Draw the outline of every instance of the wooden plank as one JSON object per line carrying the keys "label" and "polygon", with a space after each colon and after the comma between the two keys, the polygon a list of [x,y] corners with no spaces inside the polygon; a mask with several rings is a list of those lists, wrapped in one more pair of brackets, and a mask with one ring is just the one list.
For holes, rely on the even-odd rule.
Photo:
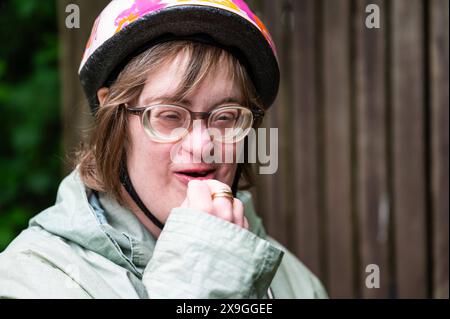
{"label": "wooden plank", "polygon": [[[258,180],[261,185],[258,190],[259,193],[258,200],[265,198],[258,205],[264,212],[265,224],[269,233],[284,245],[289,247],[288,242],[288,213],[287,204],[284,199],[287,195],[286,190],[289,185],[286,183],[285,173],[287,166],[283,155],[289,142],[284,134],[284,111],[282,107],[289,93],[286,93],[285,87],[286,77],[282,77],[278,97],[271,109],[268,111],[264,126],[266,129],[275,128],[279,128],[278,137],[279,166],[277,173],[270,175],[260,175]],[[279,2],[263,0],[260,4],[262,19],[268,28],[279,50],[278,53],[281,54],[282,42],[280,24],[281,6]],[[269,136],[267,131],[266,136]]]}
{"label": "wooden plank", "polygon": [[[94,1],[82,0],[58,0],[58,23],[60,38],[60,60],[62,99],[63,144],[64,152],[70,158],[70,154],[78,147],[80,142],[83,138],[83,133],[92,123],[92,117],[78,77],[78,70],[83,52],[88,39],[95,19],[109,1],[107,0]],[[68,29],[65,24],[65,20],[68,14],[65,10],[68,4],[74,4],[79,6],[80,12],[80,28]],[[72,162],[64,161],[64,173],[67,174],[71,169]]]}
{"label": "wooden plank", "polygon": [[291,161],[292,162],[291,144],[290,121],[291,118],[289,113],[292,109],[293,92],[292,81],[292,74],[291,70],[292,64],[290,57],[292,53],[291,46],[291,33],[286,29],[287,23],[284,22],[289,18],[290,11],[285,7],[290,5],[288,0],[276,1],[265,0],[265,11],[271,33],[277,46],[281,73],[280,88],[276,103],[271,112],[276,114],[273,118],[276,122],[271,124],[270,128],[278,128],[278,155],[279,163],[278,170],[273,176],[277,187],[273,191],[276,197],[275,203],[277,207],[273,207],[273,211],[276,215],[277,232],[277,239],[289,249],[292,249],[290,238],[292,221],[289,219],[292,211],[294,192],[293,186]]}
{"label": "wooden plank", "polygon": [[[254,192],[255,196],[255,206],[259,215],[260,215],[263,220],[264,225],[269,235],[275,238],[278,238],[278,230],[279,228],[276,216],[277,211],[276,208],[276,194],[274,193],[276,185],[275,180],[273,175],[260,175],[258,168],[256,172],[257,180],[256,188]],[[265,4],[263,0],[254,0],[249,2],[249,6],[253,9],[258,11],[260,17],[268,27],[267,18],[265,14]],[[269,128],[276,122],[274,118],[272,110],[266,113],[263,123],[261,127],[264,128]],[[272,107],[276,106],[276,100],[274,104]],[[270,144],[267,143],[266,147]]]}
{"label": "wooden plank", "polygon": [[392,64],[390,68],[392,72],[392,106],[393,180],[396,262],[397,292],[399,298],[427,298],[426,212],[425,207],[424,134],[424,82],[423,61],[424,57],[423,42],[423,1],[417,0],[398,0],[391,3],[392,39],[391,45],[392,55]]}
{"label": "wooden plank", "polygon": [[315,28],[315,0],[293,1],[294,14],[294,29],[290,32],[296,35],[292,51],[294,55],[291,67],[295,72],[292,77],[292,82],[295,89],[293,103],[290,109],[291,115],[295,122],[291,146],[293,150],[292,156],[295,161],[293,174],[295,194],[295,206],[292,224],[296,226],[292,237],[296,244],[293,248],[293,251],[309,269],[322,279],[320,251],[320,244],[321,231],[318,206],[317,157],[318,139],[317,141],[316,90],[316,38],[317,34]]}
{"label": "wooden plank", "polygon": [[282,227],[280,231],[281,239],[289,250],[295,251],[298,245],[295,239],[295,234],[298,229],[298,225],[294,223],[295,209],[295,199],[298,195],[295,186],[295,179],[292,178],[294,170],[295,161],[293,151],[294,146],[293,141],[295,119],[292,115],[294,108],[294,95],[295,89],[293,79],[295,73],[292,68],[294,61],[295,52],[293,50],[294,21],[293,0],[283,0],[278,2],[269,1],[268,11],[274,14],[275,27],[273,29],[278,39],[278,53],[280,65],[281,79],[280,88],[276,111],[278,115],[279,120],[277,125],[278,129],[279,167],[278,171],[279,181],[278,189],[279,203],[279,216]]}
{"label": "wooden plank", "polygon": [[445,0],[435,0],[429,2],[430,40],[429,48],[431,61],[429,86],[431,94],[431,110],[432,168],[432,203],[433,213],[432,217],[433,227],[433,298],[449,298],[449,267],[448,263],[449,255],[449,143],[449,2]]}
{"label": "wooden plank", "polygon": [[[380,9],[380,16],[385,17],[385,8],[382,0],[366,0],[356,2],[354,21],[355,38],[356,42],[355,62],[356,128],[357,184],[357,209],[359,254],[360,258],[358,287],[361,291],[361,298],[389,298],[389,284],[390,272],[388,260],[389,220],[389,201],[387,185],[386,151],[385,102],[385,51],[386,25],[381,25],[380,29],[367,29],[365,23],[366,16],[365,9],[368,4],[376,4]],[[380,270],[380,287],[369,289],[365,284],[367,274],[366,267],[371,264],[376,264]]]}
{"label": "wooden plank", "polygon": [[327,228],[327,253],[328,287],[330,296],[336,298],[351,298],[355,295],[353,289],[354,285],[353,244],[352,240],[351,171],[350,116],[350,98],[349,31],[350,1],[343,0],[339,1],[323,1],[323,50],[324,118],[325,130],[324,134],[325,174],[325,212]]}

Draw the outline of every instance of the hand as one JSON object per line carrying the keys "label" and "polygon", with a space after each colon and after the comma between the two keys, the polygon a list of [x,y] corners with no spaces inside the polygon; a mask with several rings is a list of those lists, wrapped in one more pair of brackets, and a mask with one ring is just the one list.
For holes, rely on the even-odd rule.
{"label": "hand", "polygon": [[189,182],[186,197],[184,201],[180,207],[197,209],[237,225],[248,230],[249,226],[248,221],[244,214],[244,207],[242,202],[235,197],[232,202],[230,198],[222,197],[217,197],[212,200],[212,193],[219,191],[225,188],[230,189],[229,186],[216,180],[206,180],[204,181],[194,180]]}

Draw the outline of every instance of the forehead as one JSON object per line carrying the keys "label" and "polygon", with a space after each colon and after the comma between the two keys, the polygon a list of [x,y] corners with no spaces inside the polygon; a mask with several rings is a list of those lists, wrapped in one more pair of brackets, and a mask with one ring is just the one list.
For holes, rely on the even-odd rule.
{"label": "forehead", "polygon": [[[237,77],[233,76],[232,72],[232,67],[227,59],[221,58],[220,62],[213,66],[202,80],[194,83],[192,88],[184,99],[198,105],[213,103],[218,100],[222,100],[226,98],[233,98],[239,101],[242,97],[242,93],[236,81]],[[150,73],[138,101],[142,104],[156,103],[160,97],[173,96],[176,100],[176,93],[179,92],[186,74],[191,59],[188,53],[181,51],[173,58],[167,61]]]}

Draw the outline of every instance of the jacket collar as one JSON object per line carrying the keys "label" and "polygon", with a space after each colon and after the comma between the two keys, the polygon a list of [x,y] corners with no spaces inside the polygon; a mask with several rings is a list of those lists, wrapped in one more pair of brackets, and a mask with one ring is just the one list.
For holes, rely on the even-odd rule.
{"label": "jacket collar", "polygon": [[[118,204],[114,198],[104,193],[96,194],[85,186],[81,180],[78,170],[76,169],[60,183],[55,205],[45,210],[30,220],[29,226],[38,226],[53,234],[75,243],[80,246],[97,253],[132,272],[140,278],[153,253],[156,242],[153,237],[130,210]],[[251,231],[260,237],[265,238],[266,234],[261,220],[254,211],[251,195],[248,191],[238,192],[237,197],[243,202],[245,209],[245,214],[249,222]]]}

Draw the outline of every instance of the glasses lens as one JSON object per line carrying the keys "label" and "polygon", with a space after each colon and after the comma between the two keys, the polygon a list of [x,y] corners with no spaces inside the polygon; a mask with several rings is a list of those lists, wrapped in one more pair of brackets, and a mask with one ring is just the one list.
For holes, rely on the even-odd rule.
{"label": "glasses lens", "polygon": [[213,111],[209,119],[209,123],[208,127],[212,130],[215,139],[225,143],[233,143],[237,142],[246,136],[251,128],[253,123],[253,114],[248,108],[231,106],[229,107],[224,107]]}
{"label": "glasses lens", "polygon": [[145,129],[152,139],[163,141],[173,141],[178,139],[185,134],[186,134],[190,123],[190,113],[184,108],[173,106],[158,105],[147,109],[143,116],[143,121]]}

